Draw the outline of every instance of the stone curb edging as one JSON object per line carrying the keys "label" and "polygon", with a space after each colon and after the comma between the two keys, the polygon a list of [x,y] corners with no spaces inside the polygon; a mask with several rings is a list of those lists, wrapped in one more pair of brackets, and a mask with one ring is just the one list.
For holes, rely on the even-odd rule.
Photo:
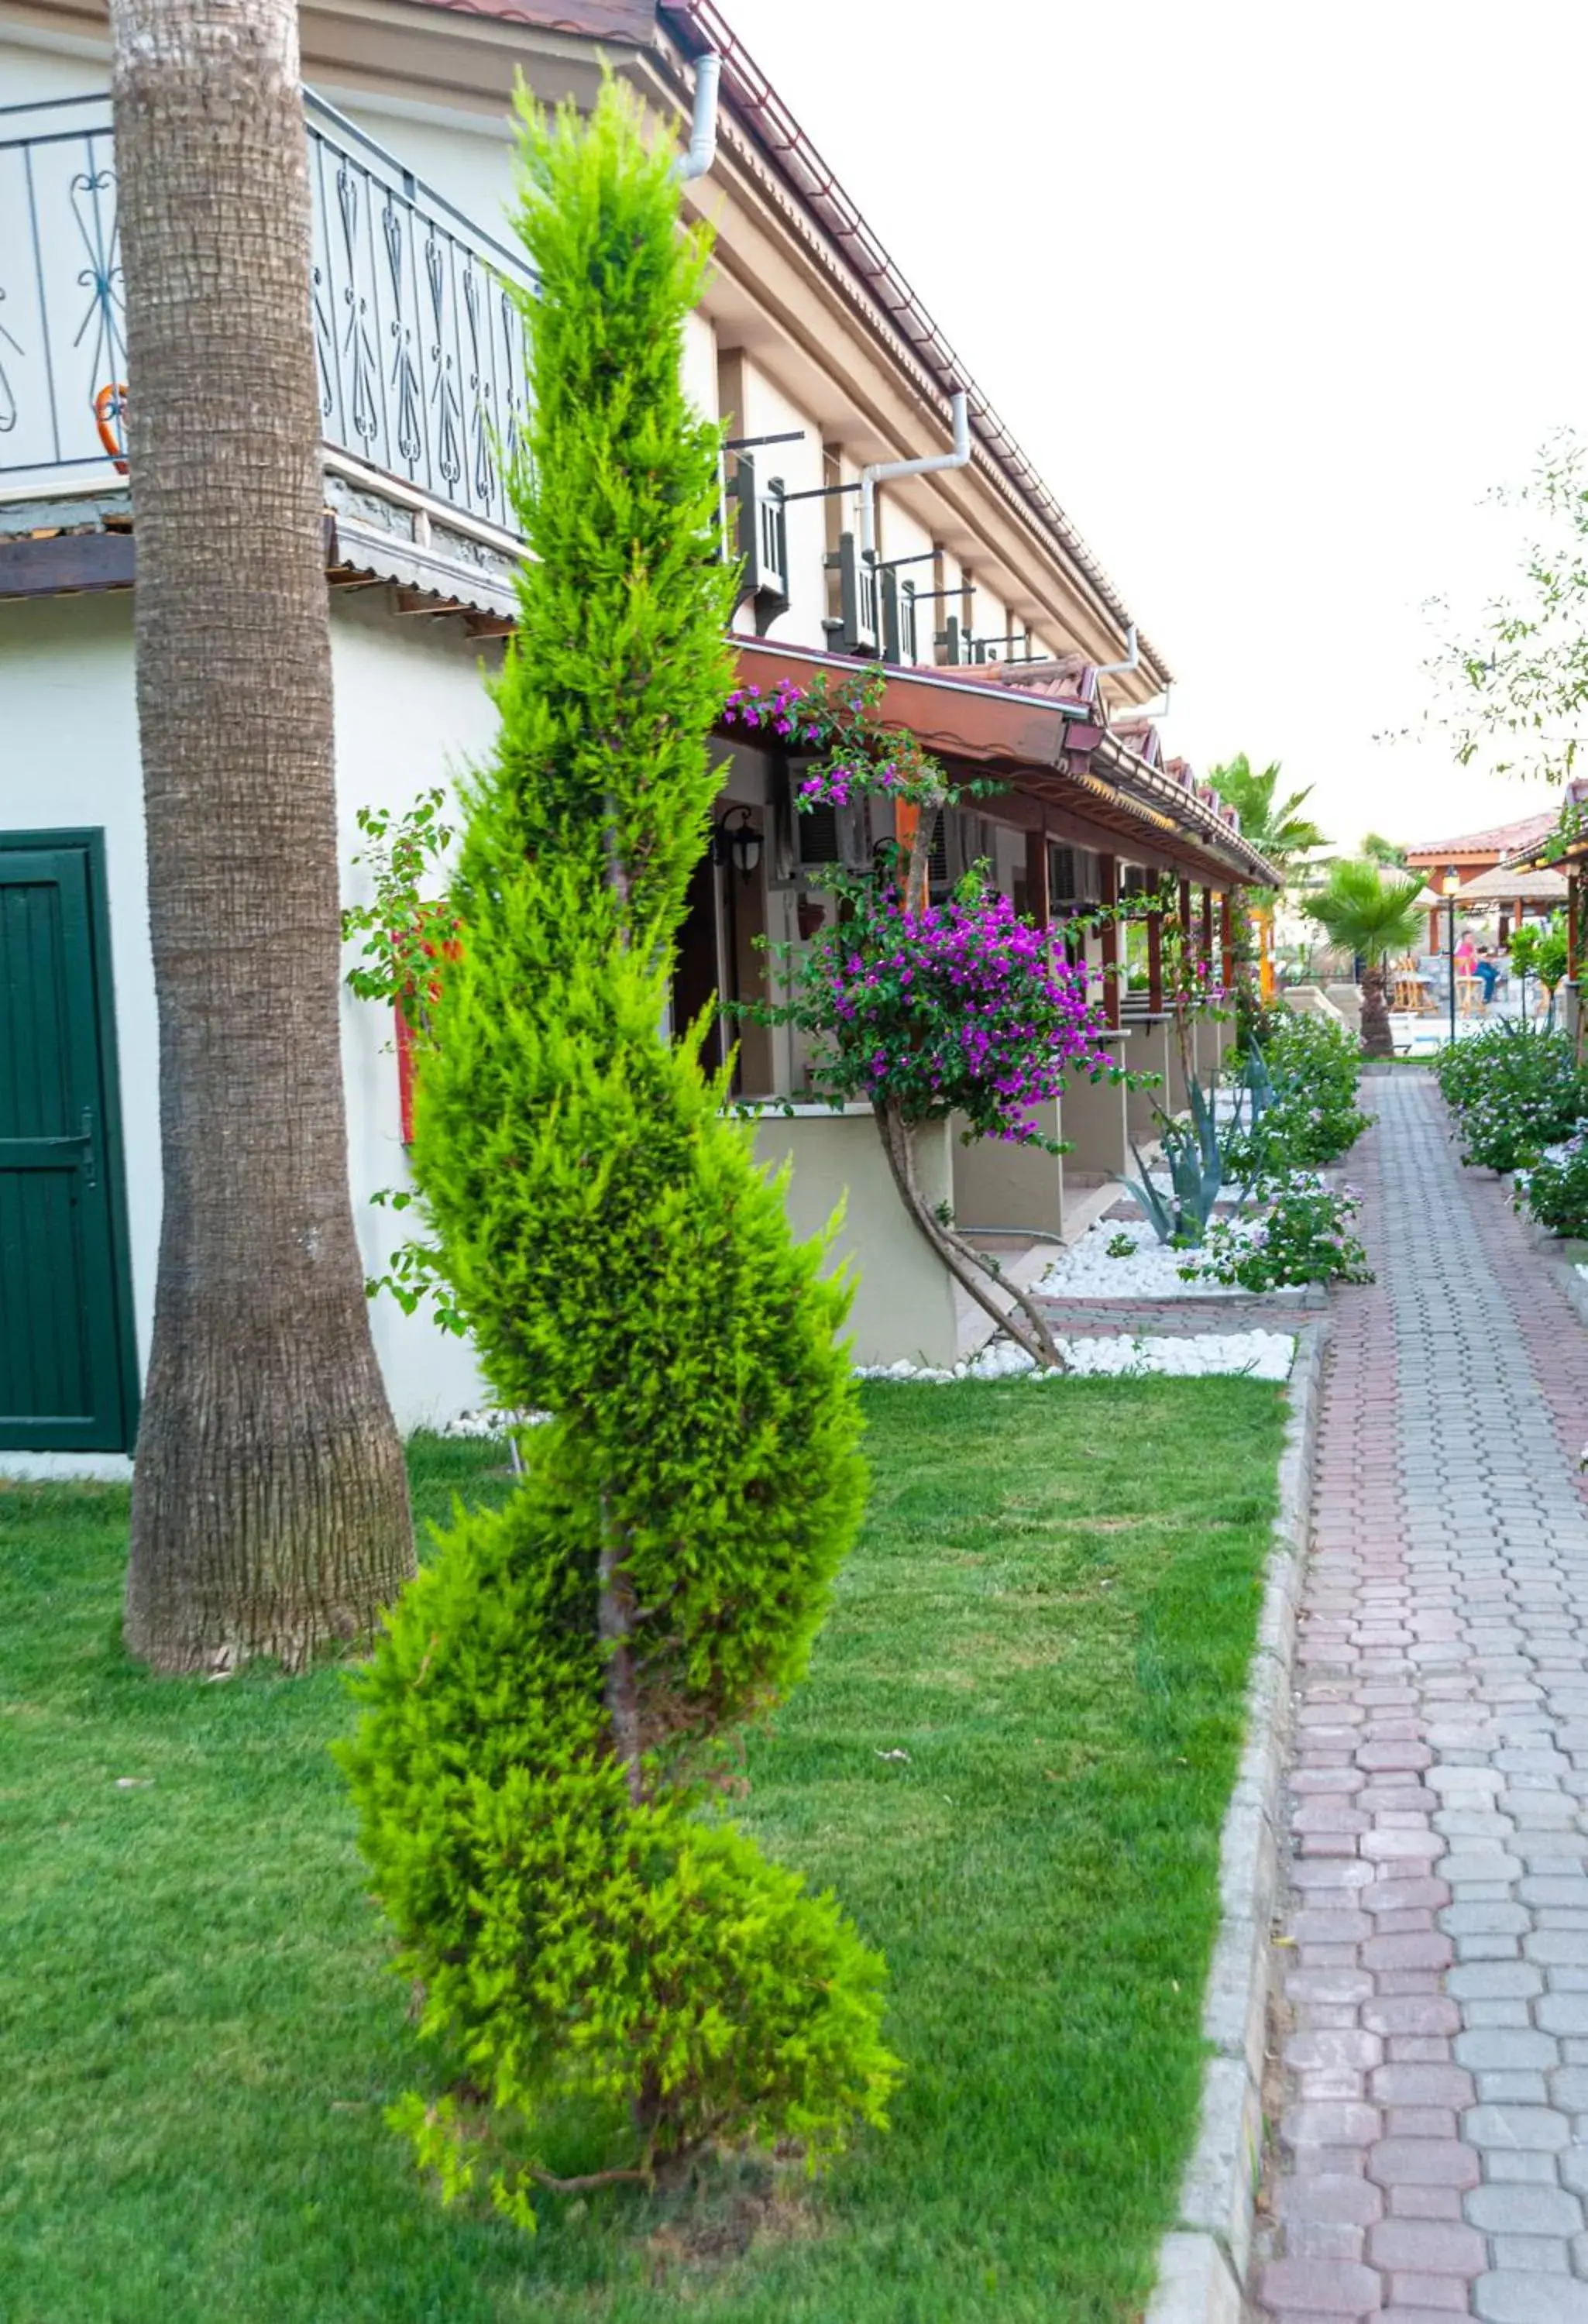
{"label": "stone curb edging", "polygon": [[1279,1501],[1248,1696],[1247,1738],[1220,1839],[1220,1928],[1210,1965],[1202,2024],[1212,2052],[1205,2067],[1197,2140],[1181,2189],[1178,2227],[1165,2236],[1146,2324],[1242,2324],[1263,2140],[1262,2089],[1295,1645],[1308,1531],[1308,1509],[1328,1323],[1322,1321],[1302,1328],[1290,1381],[1291,1401],[1279,1473]]}
{"label": "stone curb edging", "polygon": [[[1588,1328],[1588,1279],[1579,1274],[1575,1264],[1561,1250],[1561,1239],[1539,1222],[1517,1213],[1526,1236],[1543,1259],[1545,1264],[1580,1321]],[[1508,1178],[1505,1182],[1508,1198],[1513,1196],[1514,1180]]]}

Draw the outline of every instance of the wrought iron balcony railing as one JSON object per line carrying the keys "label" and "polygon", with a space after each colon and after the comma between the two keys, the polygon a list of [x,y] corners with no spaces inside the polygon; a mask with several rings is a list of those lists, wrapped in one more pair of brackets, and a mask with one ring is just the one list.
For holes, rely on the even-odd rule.
{"label": "wrought iron balcony railing", "polygon": [[[528,409],[522,320],[512,291],[535,287],[525,261],[481,230],[334,109],[309,97],[306,122],[313,209],[312,309],[325,443],[467,515],[513,530],[502,480],[503,456],[511,461]],[[127,365],[109,98],[96,97],[0,109],[0,484],[47,481],[59,473],[114,479]]]}

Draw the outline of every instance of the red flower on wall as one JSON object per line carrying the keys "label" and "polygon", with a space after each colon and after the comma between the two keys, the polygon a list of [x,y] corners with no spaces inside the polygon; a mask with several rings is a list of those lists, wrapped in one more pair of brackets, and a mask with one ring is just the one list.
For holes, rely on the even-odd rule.
{"label": "red flower on wall", "polygon": [[[412,1143],[414,1132],[414,1101],[419,1057],[435,1040],[432,1011],[440,996],[439,964],[461,958],[461,944],[456,935],[431,937],[420,934],[417,952],[438,965],[438,973],[433,977],[412,976],[394,1001],[395,1037],[398,1073],[401,1138],[405,1147]],[[420,929],[439,908],[420,914]],[[448,924],[456,931],[457,922]]]}

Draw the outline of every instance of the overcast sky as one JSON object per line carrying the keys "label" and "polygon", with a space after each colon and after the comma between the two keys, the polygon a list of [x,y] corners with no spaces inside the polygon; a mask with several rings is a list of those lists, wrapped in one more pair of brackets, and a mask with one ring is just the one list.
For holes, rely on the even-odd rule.
{"label": "overcast sky", "polygon": [[1458,768],[1437,736],[1385,744],[1374,735],[1417,727],[1432,701],[1425,600],[1441,593],[1473,610],[1511,578],[1518,521],[1482,504],[1491,485],[1522,481],[1552,429],[1588,420],[1588,204],[1583,196],[1582,96],[1588,80],[1588,8],[1566,0],[1106,0],[1086,8],[1042,0],[725,0],[732,21],[1072,516],[1177,675],[1165,739],[1202,766],[1242,750],[1307,784],[1330,836],[1353,845],[1370,826],[1401,839],[1441,836],[1525,814],[1549,796]]}

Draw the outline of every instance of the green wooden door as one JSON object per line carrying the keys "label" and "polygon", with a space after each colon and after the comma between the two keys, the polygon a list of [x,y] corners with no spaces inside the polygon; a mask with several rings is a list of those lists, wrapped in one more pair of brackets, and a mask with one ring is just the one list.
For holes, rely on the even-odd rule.
{"label": "green wooden door", "polygon": [[135,1394],[119,1185],[106,940],[97,840],[89,835],[0,836],[0,1448],[35,1451],[127,1450],[130,1445]]}

